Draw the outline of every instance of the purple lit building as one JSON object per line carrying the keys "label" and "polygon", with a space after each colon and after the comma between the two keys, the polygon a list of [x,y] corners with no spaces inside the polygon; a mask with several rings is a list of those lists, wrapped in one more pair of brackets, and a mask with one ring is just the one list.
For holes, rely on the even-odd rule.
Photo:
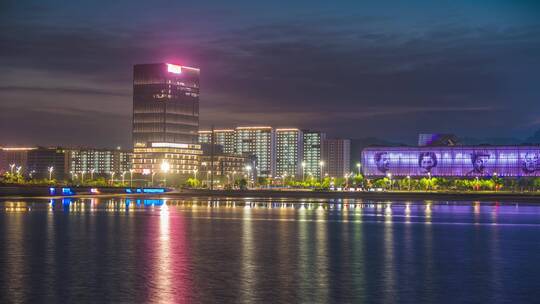
{"label": "purple lit building", "polygon": [[379,147],[367,148],[362,151],[362,171],[368,177],[383,177],[389,174],[393,176],[400,176],[423,177],[428,176],[453,177],[486,177],[496,175],[503,177],[533,177],[540,176],[540,146],[449,146],[447,147]]}
{"label": "purple lit building", "polygon": [[160,63],[156,64],[139,64],[134,66],[133,95],[133,139],[134,147],[156,142],[193,144],[198,142],[199,113],[199,69],[167,63]]}

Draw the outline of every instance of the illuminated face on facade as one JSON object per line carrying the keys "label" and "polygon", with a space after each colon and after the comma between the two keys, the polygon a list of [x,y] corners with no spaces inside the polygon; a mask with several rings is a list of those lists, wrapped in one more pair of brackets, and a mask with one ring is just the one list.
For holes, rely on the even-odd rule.
{"label": "illuminated face on facade", "polygon": [[471,155],[471,159],[473,167],[473,172],[476,173],[484,173],[487,163],[490,157],[490,154],[486,152],[475,152]]}
{"label": "illuminated face on facade", "polygon": [[424,172],[425,173],[431,172],[431,169],[437,166],[437,158],[434,152],[423,152],[421,153],[420,153],[418,162],[419,166]]}
{"label": "illuminated face on facade", "polygon": [[539,159],[539,157],[537,153],[536,153],[529,152],[525,154],[525,157],[522,164],[522,170],[526,173],[532,173],[536,171]]}
{"label": "illuminated face on facade", "polygon": [[375,154],[375,161],[377,168],[380,172],[386,173],[390,168],[390,158],[387,152],[379,152]]}

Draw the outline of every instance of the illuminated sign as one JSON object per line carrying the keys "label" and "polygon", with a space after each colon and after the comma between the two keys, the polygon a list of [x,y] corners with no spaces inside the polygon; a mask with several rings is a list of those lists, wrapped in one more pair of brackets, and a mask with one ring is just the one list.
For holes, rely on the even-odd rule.
{"label": "illuminated sign", "polygon": [[167,191],[163,188],[143,188],[143,193],[163,193]]}
{"label": "illuminated sign", "polygon": [[171,73],[177,74],[181,74],[182,72],[182,68],[181,66],[167,63],[167,71]]}
{"label": "illuminated sign", "polygon": [[127,193],[165,193],[167,189],[163,188],[138,188],[134,189],[126,188],[125,191]]}
{"label": "illuminated sign", "polygon": [[180,148],[188,148],[189,146],[188,144],[170,143],[151,143],[152,147],[163,147]]}
{"label": "illuminated sign", "polygon": [[62,188],[61,187],[62,195],[73,195],[76,193],[70,188]]}
{"label": "illuminated sign", "polygon": [[382,177],[390,174],[394,176],[413,176],[424,177],[429,176],[454,177],[485,177],[494,175],[519,177],[524,176],[540,176],[540,147],[522,146],[472,146],[468,147],[403,147],[367,148],[362,151],[362,170],[366,176]]}

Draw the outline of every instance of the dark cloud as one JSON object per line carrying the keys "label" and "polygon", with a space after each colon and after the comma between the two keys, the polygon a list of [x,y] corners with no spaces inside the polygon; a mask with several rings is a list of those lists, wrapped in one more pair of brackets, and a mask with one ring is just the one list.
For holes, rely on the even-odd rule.
{"label": "dark cloud", "polygon": [[86,88],[66,87],[41,87],[19,86],[0,86],[0,92],[32,93],[49,94],[76,94],[81,95],[104,96],[118,96],[129,97],[133,95],[126,93],[121,93],[112,91],[108,91],[97,89]]}
{"label": "dark cloud", "polygon": [[[56,23],[43,16],[63,17],[67,11],[44,6],[42,18],[27,19],[13,18],[22,11],[14,4],[11,14],[2,12],[7,18],[0,22],[0,110],[9,123],[3,121],[2,130],[26,141],[86,141],[85,130],[95,128],[127,131],[123,137],[116,133],[105,134],[97,141],[111,146],[130,141],[129,119],[131,108],[131,80],[133,63],[171,61],[201,67],[201,125],[232,126],[238,124],[260,123],[323,129],[336,136],[353,137],[379,136],[394,140],[413,136],[418,132],[440,131],[479,136],[503,135],[514,136],[537,127],[540,108],[537,104],[540,94],[534,79],[540,65],[540,28],[537,22],[510,21],[497,23],[463,22],[459,10],[450,17],[430,23],[419,17],[416,23],[385,14],[366,16],[344,12],[339,14],[309,13],[293,18],[277,18],[273,21],[245,21],[247,15],[237,12],[231,15],[242,21],[224,21],[225,6],[206,13],[207,23],[189,16],[180,21],[167,12],[162,19],[150,17],[139,11],[130,11],[116,17],[99,17],[99,24],[72,21],[72,16]],[[46,115],[55,116],[54,125],[27,124],[17,127],[16,120]],[[32,130],[37,127],[71,132],[70,136],[47,133],[38,136]],[[123,15],[128,13],[141,20],[137,27]],[[205,11],[193,5],[185,10],[200,13],[203,20]],[[16,137],[10,136],[1,139],[8,142]],[[122,127],[115,127],[123,120]]]}

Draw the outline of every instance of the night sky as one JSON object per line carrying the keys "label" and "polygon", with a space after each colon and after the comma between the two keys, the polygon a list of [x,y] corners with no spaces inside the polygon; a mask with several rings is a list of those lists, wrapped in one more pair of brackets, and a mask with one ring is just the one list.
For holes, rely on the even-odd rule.
{"label": "night sky", "polygon": [[320,129],[332,136],[352,138],[375,137],[412,143],[418,132],[449,132],[464,136],[480,137],[501,136],[525,138],[540,128],[540,6],[537,1],[454,0],[450,1],[264,1],[144,1],[2,1],[0,8],[0,145],[78,145],[102,147],[129,146],[131,133],[132,66],[137,63],[170,62],[201,68],[201,127],[226,127],[253,124]]}

